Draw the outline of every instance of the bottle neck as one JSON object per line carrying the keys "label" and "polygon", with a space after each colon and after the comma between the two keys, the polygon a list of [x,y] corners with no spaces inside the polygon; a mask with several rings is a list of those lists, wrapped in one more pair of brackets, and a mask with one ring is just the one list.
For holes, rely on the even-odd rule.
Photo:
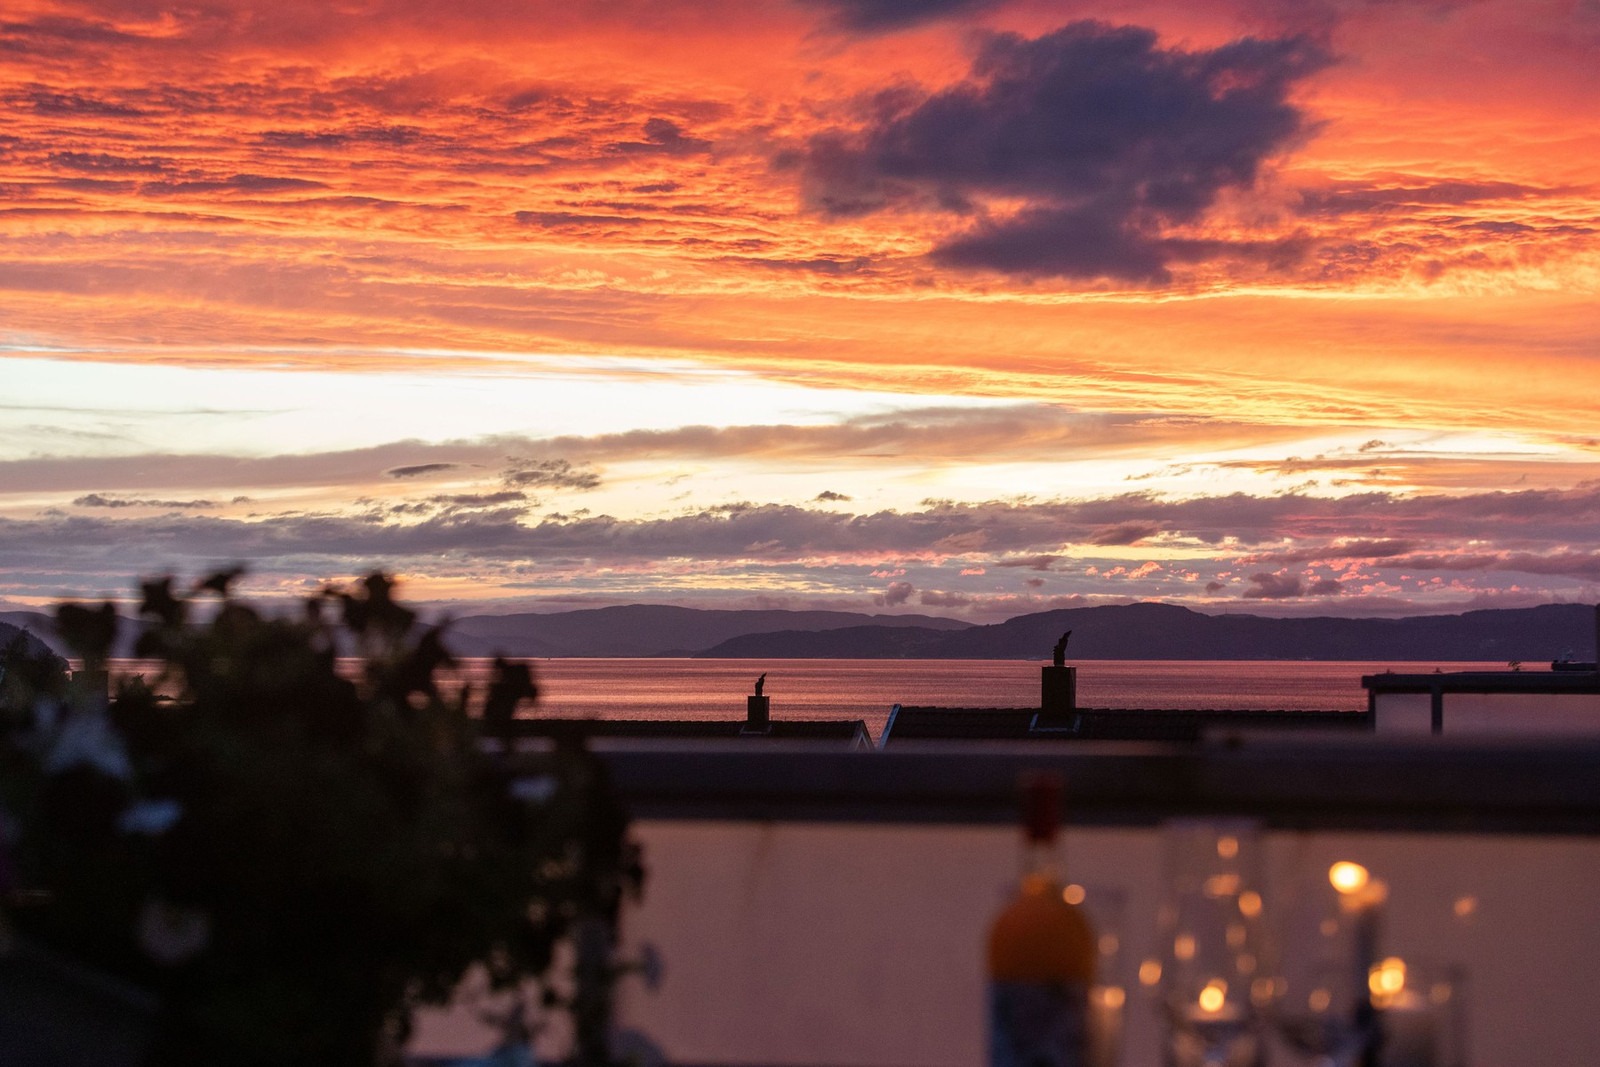
{"label": "bottle neck", "polygon": [[1064,867],[1058,842],[1053,839],[1042,839],[1030,835],[1025,837],[1020,858],[1020,877],[1025,885],[1039,884],[1053,886],[1062,884],[1064,877]]}

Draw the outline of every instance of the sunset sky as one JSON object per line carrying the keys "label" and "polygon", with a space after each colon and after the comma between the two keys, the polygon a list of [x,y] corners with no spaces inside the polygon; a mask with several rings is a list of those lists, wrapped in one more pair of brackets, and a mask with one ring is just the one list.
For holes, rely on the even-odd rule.
{"label": "sunset sky", "polygon": [[986,622],[1044,608],[1155,599],[1211,611],[1388,616],[1600,598],[1600,0],[470,0],[5,0],[0,28],[0,609],[132,592],[138,577],[244,563],[251,594],[282,598],[383,567],[401,577],[403,596],[460,613],[645,603],[925,612]]}

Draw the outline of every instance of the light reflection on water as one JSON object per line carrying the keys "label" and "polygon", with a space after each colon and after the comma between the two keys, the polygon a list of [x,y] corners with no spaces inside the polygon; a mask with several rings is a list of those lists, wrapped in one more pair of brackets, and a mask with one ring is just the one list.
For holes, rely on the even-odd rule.
{"label": "light reflection on water", "polygon": [[[764,671],[773,717],[796,719],[860,718],[877,736],[893,704],[986,707],[1031,707],[1039,705],[1040,663],[1020,660],[628,659],[531,659],[541,691],[538,713],[562,717],[677,719],[740,719],[745,715],[745,700]],[[1385,672],[1426,673],[1435,670],[1504,669],[1504,664],[1292,661],[1099,661],[1076,661],[1078,703],[1085,707],[1199,709],[1361,710],[1367,706],[1361,676]],[[480,693],[489,676],[490,660],[465,660],[447,690],[467,681]],[[153,678],[157,664],[121,660],[115,673],[143,673]],[[359,663],[346,662],[353,674]]]}

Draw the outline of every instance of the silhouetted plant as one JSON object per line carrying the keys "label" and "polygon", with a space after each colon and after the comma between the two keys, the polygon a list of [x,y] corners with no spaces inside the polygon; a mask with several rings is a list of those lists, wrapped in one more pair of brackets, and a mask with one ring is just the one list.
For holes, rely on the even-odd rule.
{"label": "silhouetted plant", "polygon": [[[149,1061],[158,1064],[373,1064],[393,1060],[417,1006],[446,1000],[470,967],[481,964],[496,989],[539,984],[547,1007],[571,1013],[576,1063],[606,1065],[611,985],[626,968],[614,956],[622,900],[642,887],[643,870],[604,770],[576,735],[560,737],[536,766],[512,755],[508,722],[537,691],[527,666],[498,661],[483,720],[469,715],[466,689],[447,697],[438,684],[439,670],[452,664],[440,629],[420,626],[383,574],[309,598],[296,618],[269,618],[232,596],[233,572],[222,572],[181,594],[169,577],[143,582],[138,654],[163,664],[152,685],[135,678],[110,695],[67,683],[63,669],[7,650],[0,690],[0,741],[10,876],[32,904],[10,909],[16,927],[45,945],[158,993],[161,1006]],[[114,610],[66,604],[57,613],[58,628],[94,682],[103,672],[118,632]],[[551,981],[556,945],[575,942],[576,986]],[[341,670],[340,647],[360,652],[360,671]]]}

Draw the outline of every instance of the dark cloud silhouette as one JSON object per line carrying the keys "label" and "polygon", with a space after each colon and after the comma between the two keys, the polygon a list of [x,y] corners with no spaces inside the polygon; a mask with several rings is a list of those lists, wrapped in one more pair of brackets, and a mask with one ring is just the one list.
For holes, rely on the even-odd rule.
{"label": "dark cloud silhouette", "polygon": [[1224,582],[1213,580],[1206,583],[1205,588],[1206,594],[1214,594],[1221,591],[1227,587]]}
{"label": "dark cloud silhouette", "polygon": [[220,507],[217,501],[204,499],[186,500],[170,500],[110,497],[97,493],[92,493],[73,499],[73,505],[79,507],[107,508],[152,507],[179,509],[205,509]]}
{"label": "dark cloud silhouette", "polygon": [[449,507],[470,508],[495,507],[529,499],[519,490],[506,490],[492,493],[439,495],[431,498],[429,502]]}
{"label": "dark cloud silhouette", "polygon": [[[974,60],[970,79],[930,95],[884,94],[865,132],[819,134],[798,161],[805,198],[812,209],[836,217],[860,215],[909,202],[973,215],[975,223],[933,249],[935,262],[1028,275],[1162,281],[1170,259],[1198,252],[1167,247],[1167,227],[1198,220],[1224,189],[1251,186],[1264,161],[1288,148],[1308,125],[1287,95],[1295,82],[1329,63],[1326,53],[1305,38],[1247,39],[1195,52],[1162,49],[1151,30],[1078,21],[1035,40],[1008,33],[988,36]],[[1026,206],[1013,214],[986,214],[988,198],[1019,200]]]}
{"label": "dark cloud silhouette", "polygon": [[1133,545],[1140,541],[1153,536],[1161,532],[1161,524],[1145,521],[1135,521],[1115,524],[1095,532],[1088,540],[1090,544],[1106,546]]}
{"label": "dark cloud silhouette", "polygon": [[1305,595],[1305,585],[1298,576],[1267,572],[1258,572],[1249,576],[1250,587],[1241,595],[1247,599],[1281,599],[1296,598]]}
{"label": "dark cloud silhouette", "polygon": [[712,146],[710,141],[687,136],[679,124],[668,119],[653,117],[644,124],[645,141],[614,142],[610,147],[614,151],[631,154],[690,155],[708,152]]}
{"label": "dark cloud silhouette", "polygon": [[1302,191],[1301,210],[1305,214],[1338,215],[1355,212],[1386,212],[1406,208],[1473,204],[1487,201],[1516,200],[1547,197],[1561,191],[1507,182],[1436,181],[1409,185],[1388,185],[1366,182],[1343,182],[1324,189]]}
{"label": "dark cloud silhouette", "polygon": [[147,195],[182,195],[218,192],[267,193],[298,191],[327,188],[326,183],[308,179],[252,174],[237,174],[223,179],[170,182],[151,182],[140,186],[140,191]]}
{"label": "dark cloud silhouette", "polygon": [[386,477],[401,479],[417,477],[459,469],[461,465],[453,463],[441,462],[395,467],[384,471]]}
{"label": "dark cloud silhouette", "polygon": [[999,560],[994,562],[993,566],[1004,568],[1024,568],[1037,571],[1050,571],[1062,557],[1055,555],[1036,555],[1036,556]]}
{"label": "dark cloud silhouette", "polygon": [[1383,539],[1336,539],[1329,542],[1306,547],[1273,552],[1266,556],[1253,557],[1259,560],[1268,559],[1275,564],[1323,563],[1347,560],[1391,560],[1417,552],[1424,544],[1415,539],[1387,538]]}
{"label": "dark cloud silhouette", "polygon": [[165,174],[170,161],[156,158],[127,158],[106,153],[95,153],[75,151],[52,152],[49,158],[52,165],[82,172],[128,174]]}
{"label": "dark cloud silhouette", "polygon": [[809,6],[825,9],[835,25],[847,30],[871,33],[897,29],[1001,5],[997,0],[802,0]]}
{"label": "dark cloud silhouette", "polygon": [[830,490],[825,490],[817,495],[814,499],[820,502],[847,502],[852,499],[850,496]]}
{"label": "dark cloud silhouette", "polygon": [[[1250,587],[1241,595],[1247,599],[1290,599],[1308,596],[1321,597],[1342,595],[1345,590],[1340,580],[1328,578],[1319,579],[1308,585],[1299,577],[1281,572],[1258,572],[1249,577]],[[1208,584],[1207,591],[1213,591]],[[1210,583],[1219,587],[1220,583]]]}
{"label": "dark cloud silhouette", "polygon": [[62,93],[40,89],[26,95],[35,112],[53,115],[90,115],[108,118],[136,118],[148,114],[144,109],[112,101],[74,93]]}
{"label": "dark cloud silhouette", "polygon": [[649,221],[643,217],[557,211],[518,211],[513,215],[519,223],[550,228],[608,226],[640,226]]}
{"label": "dark cloud silhouette", "polygon": [[801,259],[784,259],[765,257],[726,256],[718,258],[720,262],[784,272],[814,273],[834,276],[858,274],[871,266],[872,261],[865,257],[834,258],[824,257]]}
{"label": "dark cloud silhouette", "polygon": [[7,21],[0,24],[0,49],[22,53],[55,53],[63,50],[63,46],[94,44],[119,46],[138,41],[137,35],[124,32],[104,22],[57,15],[36,17],[30,21]]}
{"label": "dark cloud silhouette", "polygon": [[1454,11],[1471,6],[1481,0],[1244,0],[1244,9],[1270,23],[1303,32],[1327,34],[1342,24],[1386,9],[1409,8],[1424,12],[1436,17],[1444,17]]}
{"label": "dark cloud silhouette", "polygon": [[592,470],[575,466],[569,461],[562,459],[540,461],[512,460],[500,477],[509,486],[520,488],[549,488],[590,489],[597,488],[601,483],[599,476]]}

